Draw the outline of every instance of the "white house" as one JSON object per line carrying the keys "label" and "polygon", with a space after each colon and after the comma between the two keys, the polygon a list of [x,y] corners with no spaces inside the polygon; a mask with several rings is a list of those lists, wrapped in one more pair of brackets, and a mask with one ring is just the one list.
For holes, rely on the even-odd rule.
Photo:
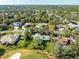
{"label": "white house", "polygon": [[75,21],[74,22],[70,22],[68,25],[69,28],[75,28],[79,29],[79,23]]}
{"label": "white house", "polygon": [[37,32],[34,36],[33,34],[33,38],[41,40],[50,40],[50,39],[49,35],[42,35],[38,33]]}
{"label": "white house", "polygon": [[33,24],[31,23],[26,23],[21,27],[25,30],[28,26],[29,27]]}

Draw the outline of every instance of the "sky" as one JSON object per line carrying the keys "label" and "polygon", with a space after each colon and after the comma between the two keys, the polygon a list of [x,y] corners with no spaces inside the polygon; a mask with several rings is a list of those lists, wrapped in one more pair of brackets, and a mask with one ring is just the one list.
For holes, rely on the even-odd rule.
{"label": "sky", "polygon": [[0,5],[21,5],[19,4],[24,5],[22,4],[27,5],[79,5],[79,0],[0,0]]}

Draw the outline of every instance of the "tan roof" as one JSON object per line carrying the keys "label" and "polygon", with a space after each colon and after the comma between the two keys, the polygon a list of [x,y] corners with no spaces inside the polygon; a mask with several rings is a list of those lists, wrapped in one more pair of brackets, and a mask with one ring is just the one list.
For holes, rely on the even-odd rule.
{"label": "tan roof", "polygon": [[60,44],[67,44],[68,40],[68,37],[54,37],[54,39],[55,43]]}

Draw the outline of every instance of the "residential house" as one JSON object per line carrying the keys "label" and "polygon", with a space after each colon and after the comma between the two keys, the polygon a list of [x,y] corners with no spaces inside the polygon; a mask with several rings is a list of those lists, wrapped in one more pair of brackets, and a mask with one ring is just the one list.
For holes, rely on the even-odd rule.
{"label": "residential house", "polygon": [[65,30],[64,29],[64,28],[63,24],[60,24],[56,25],[56,30],[59,31]]}
{"label": "residential house", "polygon": [[76,42],[72,36],[68,37],[53,37],[53,39],[56,45],[62,45],[66,44],[69,45]]}
{"label": "residential house", "polygon": [[45,40],[46,41],[50,40],[50,36],[48,35],[42,35],[38,33],[37,32],[34,36],[33,34],[33,38],[41,40]]}
{"label": "residential house", "polygon": [[20,22],[15,22],[11,24],[13,25],[15,30],[16,30],[23,24]]}
{"label": "residential house", "polygon": [[35,23],[35,32],[42,33],[40,34],[47,32],[48,26],[48,24],[46,23]]}
{"label": "residential house", "polygon": [[14,44],[19,40],[20,36],[19,34],[14,34],[16,35],[10,34],[8,35],[3,36],[0,40],[0,44],[4,44],[9,45],[10,44]]}
{"label": "residential house", "polygon": [[1,26],[7,26],[7,24],[3,23],[1,24],[0,25]]}
{"label": "residential house", "polygon": [[55,32],[59,34],[64,34],[64,32],[68,30],[68,27],[67,26],[62,24],[58,24],[57,26],[56,24],[56,30],[55,28],[56,31]]}
{"label": "residential house", "polygon": [[3,28],[1,29],[0,30],[5,30],[7,28],[7,24],[3,23],[1,25],[0,23],[0,28]]}
{"label": "residential house", "polygon": [[36,23],[36,28],[44,27],[48,25],[47,23]]}
{"label": "residential house", "polygon": [[31,23],[26,23],[21,27],[25,30],[28,26],[29,27],[33,24]]}
{"label": "residential house", "polygon": [[79,23],[75,21],[71,21],[68,25],[69,28],[74,28],[78,30],[79,30]]}

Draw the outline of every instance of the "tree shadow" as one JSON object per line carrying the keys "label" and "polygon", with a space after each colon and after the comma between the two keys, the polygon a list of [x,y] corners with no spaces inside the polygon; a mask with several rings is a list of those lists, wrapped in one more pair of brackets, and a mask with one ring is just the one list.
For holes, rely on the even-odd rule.
{"label": "tree shadow", "polygon": [[5,49],[0,48],[0,56],[3,56],[5,53]]}

